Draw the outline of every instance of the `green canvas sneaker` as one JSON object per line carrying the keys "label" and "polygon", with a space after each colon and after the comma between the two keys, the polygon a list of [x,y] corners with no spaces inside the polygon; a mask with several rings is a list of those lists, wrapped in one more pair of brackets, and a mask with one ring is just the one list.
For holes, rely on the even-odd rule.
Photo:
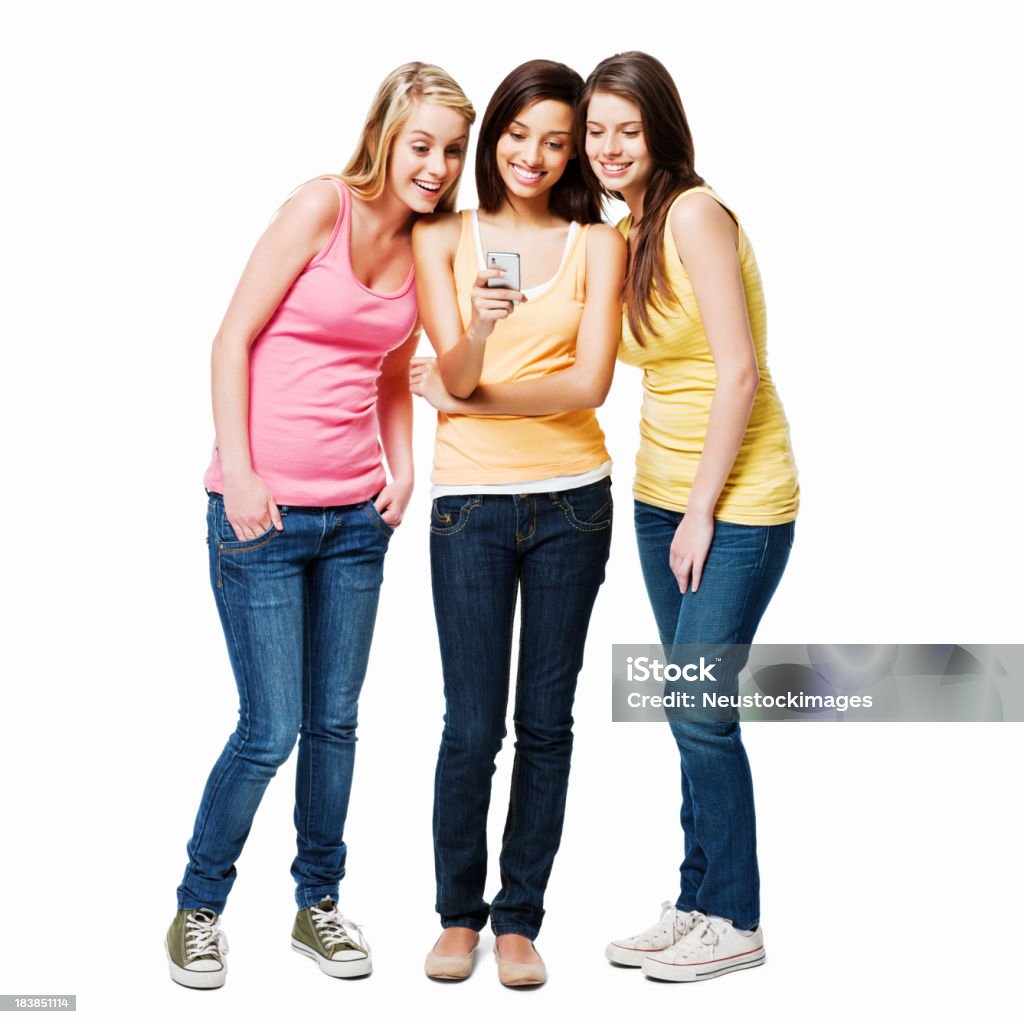
{"label": "green canvas sneaker", "polygon": [[369,946],[356,924],[342,917],[333,899],[325,898],[318,904],[297,913],[293,929],[291,944],[294,950],[316,961],[321,971],[333,977],[350,978],[368,975],[372,969]]}
{"label": "green canvas sneaker", "polygon": [[227,971],[225,959],[228,947],[225,935],[217,926],[218,915],[208,909],[179,909],[168,930],[165,940],[165,945],[171,977],[175,982],[187,987],[201,989],[219,988],[224,984]]}

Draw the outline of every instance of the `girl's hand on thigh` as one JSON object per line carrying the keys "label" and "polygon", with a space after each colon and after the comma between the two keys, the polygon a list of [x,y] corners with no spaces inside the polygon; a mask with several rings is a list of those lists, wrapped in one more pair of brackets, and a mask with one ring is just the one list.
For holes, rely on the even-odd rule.
{"label": "girl's hand on thigh", "polygon": [[374,504],[382,519],[394,529],[401,524],[407,506],[411,497],[413,486],[413,480],[393,480],[384,487],[378,496]]}
{"label": "girl's hand on thigh", "polygon": [[686,593],[688,582],[692,592],[696,592],[699,586],[705,561],[714,536],[714,521],[712,516],[703,517],[697,514],[687,512],[677,528],[670,549],[669,566],[679,585],[680,593]]}
{"label": "girl's hand on thigh", "polygon": [[249,473],[241,477],[233,479],[224,478],[224,513],[239,541],[253,540],[267,531],[272,524],[279,531],[283,530],[283,523],[278,507],[265,483],[254,473]]}

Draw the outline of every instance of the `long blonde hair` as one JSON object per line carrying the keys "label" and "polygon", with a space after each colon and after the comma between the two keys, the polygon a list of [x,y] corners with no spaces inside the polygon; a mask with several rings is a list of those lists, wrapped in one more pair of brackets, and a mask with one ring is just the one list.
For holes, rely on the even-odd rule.
{"label": "long blonde hair", "polygon": [[[409,62],[392,71],[381,84],[372,102],[357,148],[340,176],[354,194],[365,200],[374,200],[384,192],[388,162],[394,139],[409,118],[414,102],[418,100],[439,104],[457,111],[472,125],[476,116],[473,106],[454,79],[439,67],[421,62]],[[438,212],[453,211],[461,172],[451,183],[434,209]]]}

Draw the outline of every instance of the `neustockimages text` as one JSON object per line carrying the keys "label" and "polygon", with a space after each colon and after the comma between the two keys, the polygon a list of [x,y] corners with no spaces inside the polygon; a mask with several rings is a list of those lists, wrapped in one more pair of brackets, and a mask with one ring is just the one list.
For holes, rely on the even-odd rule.
{"label": "neustockimages text", "polygon": [[[706,708],[830,710],[843,711],[854,708],[871,708],[873,701],[872,696],[822,695],[798,692],[773,695],[758,692],[753,694],[727,695],[708,693],[701,694],[701,707]],[[627,698],[629,708],[670,708],[692,709],[697,707],[697,695],[678,692],[664,695],[642,694],[633,691]]]}
{"label": "neustockimages text", "polygon": [[[708,709],[779,709],[844,711],[857,708],[871,708],[874,699],[869,695],[817,694],[798,691],[772,694],[759,692],[744,694],[699,693],[701,708]],[[699,661],[679,664],[646,657],[630,657],[626,659],[627,681],[640,683],[716,683],[715,671],[722,659],[717,658],[710,662],[702,656]],[[630,708],[694,709],[698,706],[698,694],[678,692],[663,694],[642,694],[634,691],[627,696],[627,703]]]}

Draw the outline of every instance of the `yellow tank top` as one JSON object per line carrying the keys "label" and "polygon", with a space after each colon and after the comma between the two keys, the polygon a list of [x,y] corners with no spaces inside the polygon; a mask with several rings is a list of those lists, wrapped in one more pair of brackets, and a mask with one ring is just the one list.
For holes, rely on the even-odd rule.
{"label": "yellow tank top", "polygon": [[[433,480],[438,485],[504,484],[582,473],[595,469],[609,459],[594,410],[581,410],[533,417],[453,415],[438,413]],[[487,341],[480,384],[536,379],[570,366],[575,362],[576,341],[585,298],[587,226],[582,226],[573,239],[557,273],[541,293],[518,305],[510,317],[498,322]],[[460,238],[454,261],[455,288],[464,327],[472,317],[471,292],[479,267],[471,211],[463,211]]]}
{"label": "yellow tank top", "polygon": [[[641,502],[684,512],[703,447],[717,376],[693,290],[670,229],[671,210],[664,229],[664,256],[667,278],[676,299],[661,311],[653,309],[652,322],[656,335],[638,343],[625,316],[618,358],[643,370],[643,400],[634,494]],[[760,276],[753,250],[740,225],[738,253],[760,380],[745,435],[715,511],[715,519],[746,525],[774,525],[795,519],[799,504],[799,488],[786,417],[769,372],[766,357],[766,312]],[[710,187],[699,186],[683,192],[673,203],[694,192],[703,192],[722,202]],[[631,216],[617,226],[628,239]]]}

